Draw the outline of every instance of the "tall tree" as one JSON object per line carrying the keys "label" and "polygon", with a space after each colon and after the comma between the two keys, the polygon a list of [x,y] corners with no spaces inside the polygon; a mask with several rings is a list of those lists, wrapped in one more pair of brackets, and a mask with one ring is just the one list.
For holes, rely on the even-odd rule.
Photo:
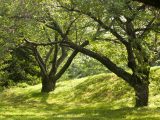
{"label": "tall tree", "polygon": [[[118,1],[101,1],[95,0],[94,2],[89,0],[85,1],[82,0],[81,2],[77,1],[70,1],[70,4],[59,1],[60,7],[67,10],[67,11],[74,12],[85,15],[88,18],[94,22],[100,27],[100,31],[105,31],[106,37],[108,33],[112,35],[114,39],[115,39],[122,45],[123,45],[127,52],[127,66],[131,69],[132,73],[129,73],[124,69],[120,67],[115,63],[107,56],[102,55],[81,47],[71,42],[63,42],[70,47],[92,57],[96,59],[106,66],[110,70],[125,81],[132,87],[133,87],[135,91],[136,107],[148,106],[149,84],[150,59],[149,51],[146,39],[149,32],[154,28],[160,24],[156,23],[156,18],[153,13],[145,8],[145,6],[136,4],[126,0]],[[101,34],[99,31],[99,37]]]}

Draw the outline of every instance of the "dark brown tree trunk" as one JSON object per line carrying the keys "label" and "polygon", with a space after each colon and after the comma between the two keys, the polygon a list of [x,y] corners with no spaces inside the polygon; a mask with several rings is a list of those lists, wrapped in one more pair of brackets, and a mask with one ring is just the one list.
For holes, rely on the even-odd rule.
{"label": "dark brown tree trunk", "polygon": [[148,102],[149,92],[149,85],[147,84],[137,84],[134,89],[135,89],[135,94],[136,100],[135,107],[139,107],[148,106]]}
{"label": "dark brown tree trunk", "polygon": [[41,92],[46,93],[48,93],[54,90],[55,88],[56,81],[55,83],[52,79],[48,79],[50,78],[48,77],[49,78],[46,77],[42,78],[42,87]]}
{"label": "dark brown tree trunk", "polygon": [[139,71],[139,75],[133,75],[133,79],[135,80],[134,91],[135,89],[135,98],[136,96],[135,101],[136,99],[135,107],[141,107],[148,106],[149,90],[149,72],[150,70],[146,68],[147,69],[143,69],[143,71]]}

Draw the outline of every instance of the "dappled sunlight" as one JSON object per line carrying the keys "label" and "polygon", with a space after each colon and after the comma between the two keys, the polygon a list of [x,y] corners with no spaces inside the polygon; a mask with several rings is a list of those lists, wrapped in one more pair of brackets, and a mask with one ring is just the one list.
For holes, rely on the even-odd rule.
{"label": "dappled sunlight", "polygon": [[[151,92],[150,94],[155,96],[150,98],[150,102],[149,107],[143,108],[133,108],[134,102],[134,93],[132,89],[126,84],[113,74],[102,74],[75,80],[61,81],[57,83],[57,88],[52,92],[48,94],[40,92],[41,85],[31,86],[24,88],[16,87],[4,90],[0,95],[0,101],[1,99],[0,108],[0,120],[18,119],[37,120],[41,119],[46,120],[89,120],[124,120],[122,119],[130,120],[134,119],[135,120],[147,119],[158,120],[160,119],[160,114],[159,116],[160,108],[158,107],[160,104],[160,100],[159,102],[160,95],[154,95],[154,89],[155,88],[151,88]],[[151,87],[155,85],[152,83]]]}

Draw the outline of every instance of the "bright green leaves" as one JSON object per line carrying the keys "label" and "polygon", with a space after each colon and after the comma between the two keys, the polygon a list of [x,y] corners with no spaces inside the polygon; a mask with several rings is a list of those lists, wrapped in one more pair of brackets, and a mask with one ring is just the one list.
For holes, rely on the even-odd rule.
{"label": "bright green leaves", "polygon": [[109,58],[115,63],[119,66],[124,67],[125,67],[125,65],[127,61],[127,54],[125,49],[123,45],[122,47],[122,45],[117,43],[111,42],[107,41],[109,42],[99,41],[94,41],[96,42],[91,42],[91,44],[90,49],[91,49],[96,52],[100,54],[108,57]]}

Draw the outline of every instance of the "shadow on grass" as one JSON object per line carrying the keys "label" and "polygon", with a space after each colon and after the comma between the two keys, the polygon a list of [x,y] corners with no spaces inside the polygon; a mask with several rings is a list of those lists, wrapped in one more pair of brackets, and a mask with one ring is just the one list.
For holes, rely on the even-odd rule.
{"label": "shadow on grass", "polygon": [[110,109],[97,109],[89,108],[73,109],[65,113],[63,113],[63,115],[67,114],[65,115],[77,116],[76,120],[78,119],[83,120],[114,120],[125,120],[123,119],[132,120],[130,119],[139,120],[158,120],[160,119],[160,115],[159,114],[160,110],[159,108],[152,110],[151,110],[148,108],[136,109],[138,108],[133,108],[125,107],[127,108],[113,109],[114,110]]}
{"label": "shadow on grass", "polygon": [[[76,108],[74,109],[68,109],[64,112],[60,112],[56,111],[55,113],[40,115],[32,115],[28,114],[24,115],[7,115],[3,116],[3,118],[0,117],[1,120],[6,120],[11,118],[15,120],[22,120],[20,119],[27,120],[158,120],[160,119],[159,112],[160,109],[158,108],[154,110],[154,111],[147,108],[141,109],[133,108],[129,108],[113,109],[115,110],[109,109],[102,109],[84,108]],[[156,114],[154,113],[153,115],[153,112],[157,112]]]}
{"label": "shadow on grass", "polygon": [[113,120],[120,119],[124,119],[128,113],[132,112],[135,109],[133,108],[126,108],[113,110],[109,109],[103,109],[87,108],[82,108],[80,109],[73,109],[65,113],[65,114],[69,114],[73,116],[78,116],[82,115],[81,118],[96,119],[100,119],[98,120],[105,119]]}

